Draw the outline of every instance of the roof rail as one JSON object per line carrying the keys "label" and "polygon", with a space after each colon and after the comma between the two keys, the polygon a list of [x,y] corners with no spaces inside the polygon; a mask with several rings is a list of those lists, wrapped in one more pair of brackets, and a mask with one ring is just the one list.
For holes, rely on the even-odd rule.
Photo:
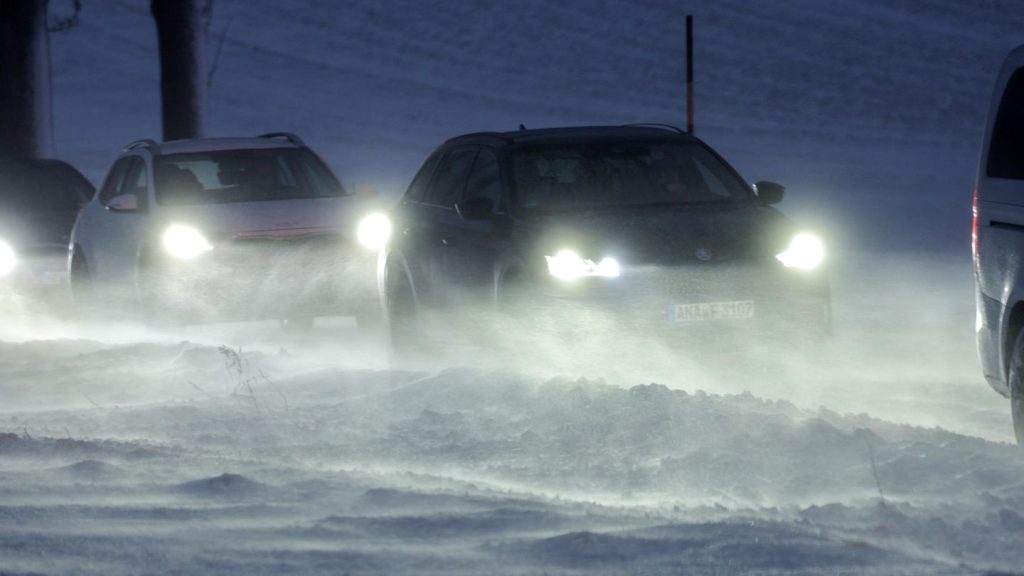
{"label": "roof rail", "polygon": [[643,127],[658,128],[674,132],[680,134],[688,134],[685,130],[673,125],[665,123],[633,123],[624,125],[626,127]]}
{"label": "roof rail", "polygon": [[447,143],[466,139],[481,138],[494,138],[509,141],[509,137],[505,133],[491,131],[482,131],[463,134],[449,138],[444,142]]}
{"label": "roof rail", "polygon": [[142,139],[130,143],[122,148],[122,152],[127,152],[127,151],[139,148],[147,148],[156,150],[160,147],[154,140],[150,139]]}
{"label": "roof rail", "polygon": [[258,138],[275,139],[282,138],[287,140],[297,146],[305,146],[304,142],[295,134],[287,132],[272,132],[259,135]]}

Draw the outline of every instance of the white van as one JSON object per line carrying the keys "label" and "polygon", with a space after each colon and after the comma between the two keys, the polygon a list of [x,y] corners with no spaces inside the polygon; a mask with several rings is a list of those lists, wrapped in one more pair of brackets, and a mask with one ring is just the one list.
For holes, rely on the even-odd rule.
{"label": "white van", "polygon": [[1017,442],[1024,445],[1024,45],[1009,53],[999,73],[991,106],[973,199],[972,245],[976,280],[977,309],[976,332],[980,358],[986,379],[995,390],[1010,399]]}

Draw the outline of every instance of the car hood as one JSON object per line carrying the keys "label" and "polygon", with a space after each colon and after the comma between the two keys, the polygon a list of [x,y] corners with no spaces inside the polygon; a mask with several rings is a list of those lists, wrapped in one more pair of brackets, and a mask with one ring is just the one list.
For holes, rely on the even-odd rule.
{"label": "car hood", "polygon": [[24,249],[43,248],[59,248],[66,249],[68,245],[71,231],[78,213],[77,209],[68,211],[57,211],[22,213],[12,214],[8,212],[0,215],[0,238],[10,243],[16,248]]}
{"label": "car hood", "polygon": [[566,248],[574,250],[583,257],[597,260],[604,257],[614,257],[624,265],[667,265],[704,262],[729,262],[771,259],[783,249],[795,231],[794,225],[775,209],[761,205],[746,205],[680,206],[591,212],[587,213],[539,215],[525,220],[524,232],[529,235],[536,250],[549,255]]}
{"label": "car hood", "polygon": [[347,237],[353,234],[359,218],[370,208],[365,203],[354,197],[323,198],[230,203],[187,206],[161,207],[163,220],[167,223],[180,223],[194,226],[212,238],[229,238],[241,236],[280,235],[297,235],[321,233],[340,234]]}

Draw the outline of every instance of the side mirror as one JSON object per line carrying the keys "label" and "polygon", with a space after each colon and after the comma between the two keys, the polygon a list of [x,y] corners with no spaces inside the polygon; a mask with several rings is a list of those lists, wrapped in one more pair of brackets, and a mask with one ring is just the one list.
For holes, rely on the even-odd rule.
{"label": "side mirror", "polygon": [[493,217],[493,206],[491,200],[485,197],[476,197],[455,204],[454,207],[458,215],[465,220],[485,220]]}
{"label": "side mirror", "polygon": [[106,209],[112,212],[134,212],[139,210],[139,202],[137,196],[133,194],[123,194],[114,197],[105,204]]}
{"label": "side mirror", "polygon": [[768,181],[758,181],[753,187],[756,194],[765,204],[776,204],[782,201],[786,187],[776,183]]}

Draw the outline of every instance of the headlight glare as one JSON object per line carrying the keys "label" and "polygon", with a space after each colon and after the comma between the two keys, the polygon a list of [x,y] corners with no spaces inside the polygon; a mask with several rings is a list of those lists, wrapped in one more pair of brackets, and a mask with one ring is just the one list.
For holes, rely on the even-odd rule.
{"label": "headlight glare", "polygon": [[381,213],[374,213],[366,216],[359,223],[357,229],[357,238],[360,244],[365,247],[372,250],[380,250],[386,245],[390,238],[392,233],[392,225],[388,216]]}
{"label": "headlight glare", "polygon": [[12,247],[6,242],[0,239],[0,277],[4,277],[11,273],[17,264],[17,257]]}
{"label": "headlight glare", "polygon": [[811,233],[800,233],[793,237],[785,251],[775,256],[785,267],[807,270],[815,269],[823,262],[825,253],[824,246],[821,240]]}
{"label": "headlight glare", "polygon": [[181,224],[174,224],[165,231],[162,238],[162,244],[167,253],[176,258],[184,260],[191,260],[214,248],[202,233],[192,226]]}
{"label": "headlight glare", "polygon": [[550,274],[555,277],[564,280],[573,280],[586,276],[609,277],[618,277],[621,272],[619,263],[614,258],[606,257],[597,263],[592,260],[582,258],[575,251],[568,249],[562,249],[553,256],[545,256]]}

